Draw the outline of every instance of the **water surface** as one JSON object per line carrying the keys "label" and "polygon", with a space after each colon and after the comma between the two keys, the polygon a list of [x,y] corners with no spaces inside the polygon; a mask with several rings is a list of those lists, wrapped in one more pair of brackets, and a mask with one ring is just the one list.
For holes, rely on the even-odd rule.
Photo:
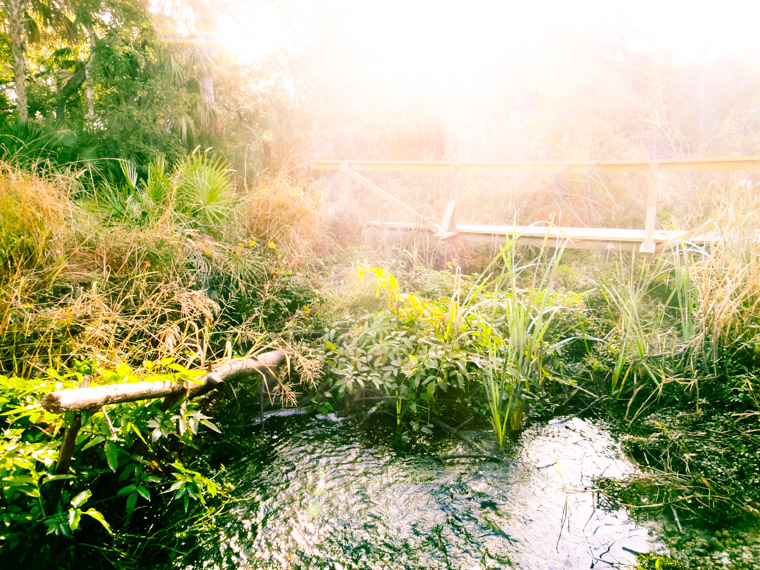
{"label": "water surface", "polygon": [[[633,522],[623,510],[607,511],[600,508],[593,487],[594,477],[623,477],[635,470],[606,431],[587,421],[576,419],[530,428],[505,455],[508,460],[501,463],[478,459],[438,460],[426,454],[409,455],[395,451],[388,438],[351,420],[337,421],[300,416],[270,419],[264,437],[252,434],[253,450],[231,467],[241,500],[222,523],[218,544],[202,553],[200,561],[177,561],[181,568],[244,569],[328,568],[333,569],[476,569],[499,568],[544,569],[627,568],[635,562],[636,553],[662,548],[646,529]],[[439,456],[474,453],[455,438],[432,442],[430,453]],[[468,432],[468,437],[490,447],[492,435],[487,432]]]}

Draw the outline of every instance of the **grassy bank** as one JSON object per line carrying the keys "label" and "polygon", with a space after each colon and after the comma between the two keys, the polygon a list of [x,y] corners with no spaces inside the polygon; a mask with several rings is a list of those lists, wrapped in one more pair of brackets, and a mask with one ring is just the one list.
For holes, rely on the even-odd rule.
{"label": "grassy bank", "polygon": [[[191,549],[203,532],[214,532],[212,518],[231,498],[223,467],[213,461],[214,408],[190,401],[165,410],[159,403],[132,403],[85,415],[71,471],[63,477],[53,475],[63,431],[75,418],[50,415],[38,406],[45,392],[92,378],[94,384],[170,378],[191,379],[218,361],[271,347],[283,348],[289,356],[288,372],[272,395],[272,405],[308,405],[323,412],[386,414],[401,447],[421,450],[428,435],[447,426],[492,426],[494,438],[480,444],[492,454],[531,423],[578,414],[600,417],[613,423],[625,448],[643,469],[632,481],[597,481],[603,501],[662,522],[673,557],[641,559],[642,567],[751,568],[756,562],[760,443],[760,380],[757,375],[760,274],[755,243],[746,239],[754,227],[751,212],[721,228],[725,241],[707,250],[683,244],[659,256],[517,247],[513,242],[495,251],[465,250],[467,273],[451,255],[418,241],[394,250],[366,246],[339,230],[314,188],[283,175],[261,182],[255,192],[237,191],[224,161],[199,153],[170,166],[159,158],[139,178],[125,165],[123,182],[86,189],[72,177],[35,175],[2,165],[0,316],[3,530],[0,558],[31,561],[42,551],[63,568],[76,557],[106,566],[133,567]],[[224,396],[252,406],[254,390],[243,388]],[[422,259],[446,269],[432,270],[418,263]]]}
{"label": "grassy bank", "polygon": [[196,153],[170,169],[160,157],[140,180],[125,162],[123,183],[83,188],[78,178],[62,174],[44,176],[4,164],[0,165],[0,399],[1,559],[10,565],[39,563],[70,568],[74,560],[87,565],[128,567],[165,559],[230,499],[219,466],[199,462],[199,440],[218,429],[199,402],[179,402],[169,408],[156,401],[123,404],[84,413],[70,472],[54,474],[63,433],[76,419],[74,414],[52,415],[39,406],[48,391],[78,386],[86,377],[92,385],[175,379],[191,381],[215,362],[276,346],[288,350],[291,372],[272,393],[272,401],[294,403],[296,383],[311,384],[318,372],[306,358],[317,298],[307,279],[294,273],[298,243],[291,226],[307,214],[307,194],[283,180],[273,180],[270,192],[246,195],[236,191],[228,165],[213,157]]}
{"label": "grassy bank", "polygon": [[376,296],[384,306],[331,331],[328,357],[333,403],[383,399],[405,446],[444,422],[452,426],[475,419],[493,426],[495,448],[529,423],[578,413],[612,420],[627,452],[640,464],[643,473],[628,482],[598,481],[605,503],[627,507],[638,516],[662,521],[674,557],[642,559],[643,566],[754,568],[757,561],[758,485],[760,382],[757,372],[758,273],[756,244],[741,240],[747,228],[724,228],[725,241],[709,250],[684,244],[658,257],[629,254],[579,253],[505,246],[479,276],[399,267],[395,276],[380,268],[359,275],[373,281]]}

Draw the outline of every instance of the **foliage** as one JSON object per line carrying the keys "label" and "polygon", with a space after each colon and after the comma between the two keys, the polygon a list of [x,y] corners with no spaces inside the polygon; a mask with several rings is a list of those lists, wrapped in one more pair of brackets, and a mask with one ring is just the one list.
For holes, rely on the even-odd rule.
{"label": "foliage", "polygon": [[164,155],[158,155],[149,165],[147,178],[139,180],[137,169],[133,163],[121,160],[125,183],[121,186],[106,184],[97,193],[97,200],[102,211],[107,215],[138,224],[152,224],[174,220],[191,227],[203,227],[207,229],[219,226],[231,214],[234,194],[229,166],[219,157],[215,158],[205,153],[193,153],[179,162],[171,172],[167,172],[167,163]]}
{"label": "foliage", "polygon": [[[604,413],[620,421],[625,447],[650,469],[620,497],[668,506],[660,514],[695,525],[711,517],[727,524],[752,516],[757,503],[757,444],[754,424],[760,416],[760,388],[755,370],[760,360],[756,182],[746,175],[663,174],[668,199],[658,223],[667,228],[704,216],[724,240],[708,250],[685,242],[650,260],[637,254],[573,258],[588,267],[568,269],[565,252],[519,250],[509,242],[480,277],[462,276],[453,261],[445,273],[405,268],[425,255],[403,253],[391,270],[364,270],[358,291],[335,290],[350,250],[357,235],[347,236],[341,216],[356,221],[370,202],[360,195],[335,198],[334,180],[322,192],[302,177],[303,158],[317,151],[330,157],[524,159],[586,159],[750,153],[758,141],[756,62],[707,57],[694,69],[618,38],[582,48],[615,55],[613,59],[585,57],[586,73],[566,75],[549,66],[500,85],[464,120],[367,87],[377,79],[342,76],[353,54],[279,54],[259,63],[234,63],[177,33],[186,24],[153,17],[146,1],[84,0],[77,2],[34,2],[23,34],[6,19],[7,41],[1,42],[0,163],[0,369],[20,378],[2,377],[0,465],[5,549],[16,555],[22,538],[49,533],[64,540],[84,533],[128,532],[152,511],[175,505],[183,512],[224,492],[222,486],[189,467],[199,425],[213,426],[194,404],[172,410],[134,403],[85,416],[73,478],[50,475],[64,422],[40,410],[37,399],[56,384],[73,385],[80,377],[39,377],[46,368],[66,370],[91,359],[90,368],[114,368],[110,381],[132,381],[136,376],[127,367],[174,357],[175,377],[220,357],[275,343],[298,348],[292,369],[311,381],[321,372],[302,355],[328,354],[329,398],[387,400],[399,430],[428,431],[432,420],[477,416],[492,423],[499,445],[544,409]],[[563,223],[605,226],[639,224],[645,202],[629,191],[638,181],[626,176],[517,177],[504,172],[485,179],[461,174],[457,216],[500,223],[515,212],[530,222],[564,216]],[[440,179],[403,179],[404,199],[425,213],[441,206]],[[11,44],[24,40],[27,96],[19,98],[20,77],[13,78]],[[327,321],[329,331],[324,347],[304,347],[304,340]],[[679,562],[654,555],[640,561],[643,567],[678,567]],[[589,274],[578,288],[560,282],[570,272]],[[732,542],[722,535],[705,547],[713,555]],[[315,273],[326,293],[320,297],[311,286]],[[48,497],[58,484],[65,490],[51,505]],[[49,5],[60,9],[54,19],[39,11]],[[14,122],[27,104],[30,120]],[[347,248],[331,248],[334,233]],[[695,90],[691,78],[699,75],[704,89]],[[216,101],[203,90],[212,81]]]}
{"label": "foliage", "polygon": [[[533,391],[541,386],[545,373],[542,364],[545,357],[572,340],[571,336],[549,346],[545,338],[555,316],[563,308],[553,296],[553,281],[562,253],[562,249],[556,249],[543,268],[541,278],[537,276],[536,267],[543,256],[526,265],[517,265],[515,253],[516,240],[509,240],[483,274],[488,275],[497,261],[502,263],[500,274],[476,285],[468,296],[471,306],[468,311],[476,315],[479,324],[478,341],[484,354],[482,375],[491,419],[499,446],[503,446],[507,433],[519,434],[524,414],[524,394],[530,394],[532,384],[537,384]],[[532,270],[533,278],[528,292],[522,290],[517,286],[522,274]],[[482,301],[476,302],[477,297],[487,297]]]}
{"label": "foliage", "polygon": [[[105,365],[175,357],[188,366],[205,364],[210,358],[223,355],[229,342],[241,352],[270,343],[269,330],[281,334],[313,319],[307,309],[316,299],[310,284],[289,270],[275,243],[262,243],[240,234],[231,219],[214,229],[228,239],[202,234],[203,225],[198,217],[195,228],[158,221],[140,228],[128,220],[106,219],[72,201],[67,177],[39,178],[5,165],[1,178],[0,242],[3,246],[0,270],[0,367],[22,377],[32,370],[70,366],[74,359],[96,358]],[[167,178],[156,165],[148,184],[138,183],[138,190],[159,200]]]}
{"label": "foliage", "polygon": [[[535,265],[515,266],[514,245],[508,244],[465,296],[457,283],[450,298],[426,299],[415,294],[398,294],[396,277],[379,268],[360,270],[360,278],[371,274],[376,282],[375,295],[385,299],[387,310],[365,316],[349,330],[341,334],[332,329],[327,346],[331,353],[327,363],[336,378],[332,386],[341,394],[359,393],[391,397],[395,401],[397,425],[401,425],[406,413],[427,414],[426,421],[433,415],[448,411],[443,403],[459,399],[471,405],[480,399],[471,390],[482,382],[488,412],[499,444],[503,445],[508,430],[516,434],[521,428],[527,398],[534,396],[546,374],[544,360],[573,339],[566,338],[550,345],[545,341],[553,319],[564,307],[562,297],[554,297],[551,283],[560,255],[555,255],[541,278],[534,281],[534,289],[523,290],[516,286],[521,273]],[[500,262],[504,263],[499,276],[493,277],[492,271]]]}
{"label": "foliage", "polygon": [[396,425],[408,424],[419,427],[421,422],[425,425],[441,400],[451,399],[466,393],[469,386],[469,376],[477,369],[477,362],[468,348],[472,337],[467,334],[455,334],[451,328],[453,315],[449,300],[428,300],[413,294],[399,294],[395,277],[379,268],[360,270],[361,279],[372,274],[376,281],[375,295],[384,297],[388,309],[362,318],[350,329],[340,334],[335,328],[328,332],[328,365],[332,374],[336,376],[333,387],[339,395],[361,394],[389,396],[395,401]]}
{"label": "foliage", "polygon": [[[760,414],[760,388],[754,370],[758,362],[756,261],[758,244],[735,238],[747,235],[747,228],[725,227],[726,241],[706,250],[684,243],[657,257],[615,255],[593,270],[599,275],[594,281],[559,263],[560,251],[532,253],[509,244],[473,284],[462,290],[460,276],[441,298],[441,288],[426,278],[416,289],[431,288],[425,296],[398,293],[402,283],[416,283],[402,268],[395,276],[381,269],[365,270],[375,286],[368,289],[386,308],[379,311],[368,302],[350,301],[355,312],[363,306],[373,311],[332,331],[327,345],[333,389],[352,398],[387,398],[395,404],[397,424],[413,433],[436,418],[446,420],[474,413],[490,418],[499,442],[518,430],[531,402],[538,408],[553,405],[586,414],[590,408],[618,423],[625,449],[646,468],[628,482],[598,481],[608,500],[669,521],[676,530],[666,537],[679,550],[673,558],[652,556],[639,562],[644,567],[714,567],[723,561],[737,568],[752,567],[750,534],[722,541],[724,550],[710,548],[712,562],[696,566],[698,535],[756,524],[758,508],[756,420]],[[562,288],[580,282],[593,286],[581,294]],[[445,371],[462,363],[462,382]]]}
{"label": "foliage", "polygon": [[[29,541],[46,551],[45,535],[69,538],[86,527],[88,534],[98,533],[97,527],[109,534],[129,528],[133,514],[148,503],[161,510],[170,509],[178,502],[186,512],[192,501],[205,505],[205,501],[230,490],[186,465],[180,458],[193,446],[201,426],[218,431],[196,402],[186,402],[166,411],[157,401],[115,405],[93,413],[85,413],[77,440],[71,472],[55,476],[52,469],[58,459],[61,432],[72,422],[71,413],[66,420],[42,410],[39,404],[45,393],[64,387],[74,387],[82,378],[82,372],[93,372],[91,363],[81,363],[78,372],[61,375],[50,369],[47,376],[32,380],[0,377],[0,408],[3,419],[3,431],[0,449],[0,474],[3,532],[0,541],[0,560],[20,560],[34,552]],[[141,377],[124,364],[113,370],[97,370],[99,383],[171,380],[191,380],[199,375],[167,359],[160,363],[145,363],[154,375]],[[86,524],[85,516],[99,525]]]}

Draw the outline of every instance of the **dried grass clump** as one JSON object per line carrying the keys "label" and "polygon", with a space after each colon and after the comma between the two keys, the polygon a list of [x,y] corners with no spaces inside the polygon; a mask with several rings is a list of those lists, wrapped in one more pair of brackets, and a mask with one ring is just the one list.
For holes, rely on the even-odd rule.
{"label": "dried grass clump", "polygon": [[697,334],[694,341],[702,347],[710,347],[712,359],[716,357],[718,350],[732,344],[738,346],[748,343],[756,334],[756,324],[760,317],[760,211],[754,189],[733,187],[732,200],[717,211],[722,213],[702,226],[700,231],[714,231],[720,238],[718,243],[705,248],[684,251],[685,259],[682,266],[688,285],[693,288],[696,296],[695,313]]}
{"label": "dried grass clump", "polygon": [[314,186],[297,180],[286,173],[280,173],[268,181],[251,199],[245,214],[244,227],[249,234],[266,243],[271,243],[286,256],[289,265],[296,265],[324,252],[331,245],[326,227],[323,196]]}
{"label": "dried grass clump", "polygon": [[[27,375],[35,369],[58,368],[72,363],[73,359],[94,359],[105,367],[120,362],[138,362],[171,356],[187,364],[202,365],[211,354],[208,329],[214,323],[221,307],[202,290],[193,288],[190,270],[181,275],[182,257],[165,273],[150,269],[138,249],[122,258],[128,244],[115,240],[111,244],[122,263],[115,267],[104,244],[90,250],[94,258],[84,258],[80,246],[76,265],[65,263],[65,272],[61,271],[50,281],[42,277],[51,272],[24,273],[10,278],[0,292],[0,306],[3,310],[0,320],[0,365],[18,375]],[[138,259],[136,263],[123,263],[133,257]],[[99,266],[95,254],[103,254]]]}
{"label": "dried grass clump", "polygon": [[6,263],[28,266],[39,261],[55,250],[65,238],[68,228],[64,221],[72,215],[74,209],[62,188],[33,175],[15,169],[4,163],[0,163],[0,258]]}
{"label": "dried grass clump", "polygon": [[[185,367],[207,367],[210,361],[276,345],[292,354],[300,350],[300,341],[283,337],[288,329],[300,330],[308,312],[302,308],[308,301],[308,287],[298,284],[284,265],[313,250],[319,239],[319,200],[308,188],[277,179],[270,194],[262,193],[253,209],[262,225],[254,227],[261,240],[239,239],[243,234],[232,217],[218,231],[229,239],[220,239],[183,224],[167,223],[144,225],[99,213],[89,213],[77,207],[63,177],[48,181],[0,164],[0,371],[27,378],[49,368],[65,370],[79,361],[91,361],[96,367],[113,368],[122,361],[138,369],[144,361],[170,357]],[[312,385],[322,368],[301,356],[291,356],[290,369],[303,384]],[[295,400],[295,386],[281,379],[277,397],[292,404]],[[277,244],[267,248],[268,240]]]}
{"label": "dried grass clump", "polygon": [[24,376],[49,367],[57,368],[71,364],[74,359],[94,359],[107,366],[122,361],[137,361],[172,356],[184,362],[203,365],[210,354],[209,330],[220,311],[220,305],[209,296],[204,286],[204,276],[223,264],[215,258],[227,258],[232,247],[207,243],[195,234],[178,232],[167,226],[143,229],[122,225],[106,225],[103,220],[83,212],[70,200],[65,179],[46,180],[0,163],[0,369]]}

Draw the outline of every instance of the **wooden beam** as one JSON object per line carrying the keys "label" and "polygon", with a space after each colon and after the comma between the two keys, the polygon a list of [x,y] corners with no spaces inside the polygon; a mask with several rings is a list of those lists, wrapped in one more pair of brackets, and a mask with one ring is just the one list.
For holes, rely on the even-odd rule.
{"label": "wooden beam", "polygon": [[[457,224],[457,235],[462,238],[486,240],[493,238],[516,237],[523,243],[531,242],[540,245],[542,240],[547,239],[551,248],[556,243],[563,243],[569,248],[617,248],[622,245],[627,249],[638,249],[645,238],[645,229],[593,228],[549,226],[534,225],[530,226]],[[706,245],[719,242],[724,239],[719,231],[686,232],[680,231],[655,229],[652,238],[656,246],[663,244],[675,244],[682,240],[690,243]],[[426,227],[416,223],[370,221],[370,226],[401,231],[430,231]],[[755,241],[760,242],[760,230],[755,235]]]}
{"label": "wooden beam", "polygon": [[252,375],[266,374],[276,369],[286,358],[279,349],[255,357],[235,360],[224,364],[193,382],[178,382],[166,381],[108,385],[56,391],[46,394],[41,403],[42,407],[52,413],[60,414],[70,411],[96,410],[105,405],[126,402],[175,396],[197,397],[216,389],[224,382]]}
{"label": "wooden beam", "polygon": [[661,172],[705,170],[739,170],[760,169],[760,155],[749,157],[718,157],[642,160],[622,161],[618,160],[602,161],[519,161],[497,162],[407,161],[351,161],[317,160],[311,161],[311,168],[315,170],[340,170],[342,164],[352,170],[371,171],[430,171],[447,172],[454,166],[458,172],[504,172],[567,173],[572,174],[594,172],[649,172],[651,164],[656,164]]}
{"label": "wooden beam", "polygon": [[659,167],[657,163],[652,163],[650,166],[650,171],[646,181],[647,185],[646,211],[644,240],[640,248],[640,252],[651,253],[655,253],[654,234],[656,222],[657,192],[659,180]]}

